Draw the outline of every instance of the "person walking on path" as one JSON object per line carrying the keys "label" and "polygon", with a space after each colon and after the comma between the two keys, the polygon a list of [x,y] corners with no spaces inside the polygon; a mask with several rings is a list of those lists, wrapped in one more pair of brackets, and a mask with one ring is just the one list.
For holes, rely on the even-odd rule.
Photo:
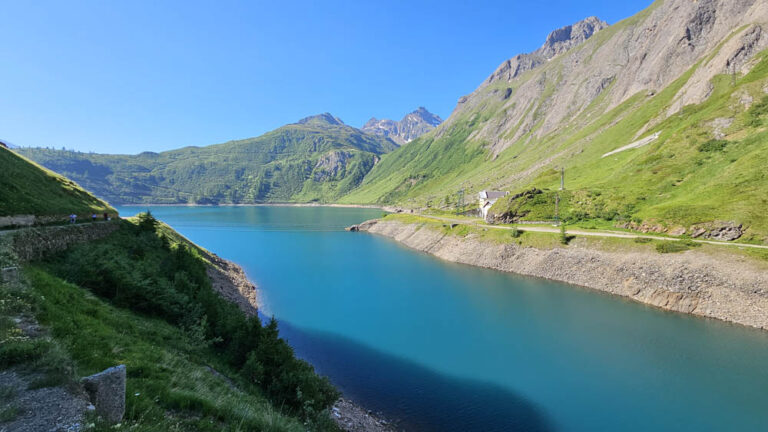
{"label": "person walking on path", "polygon": [[77,215],[76,214],[72,214],[68,217],[70,218],[70,222],[71,224],[75,224],[76,223],[76,219]]}
{"label": "person walking on path", "polygon": [[92,213],[92,222],[96,222],[98,215],[94,213],[93,215]]}

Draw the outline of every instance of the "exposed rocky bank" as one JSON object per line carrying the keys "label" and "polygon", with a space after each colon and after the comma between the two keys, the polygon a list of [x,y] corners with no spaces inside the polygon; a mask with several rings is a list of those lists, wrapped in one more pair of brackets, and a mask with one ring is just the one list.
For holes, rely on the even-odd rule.
{"label": "exposed rocky bank", "polygon": [[461,237],[449,235],[421,224],[386,220],[372,220],[359,225],[354,229],[389,237],[411,248],[428,253],[449,261],[564,282],[618,295],[667,310],[708,317],[768,330],[768,272],[749,260],[735,256],[727,261],[700,252],[692,251],[676,254],[661,254],[641,252],[610,252],[573,246],[545,250],[508,243],[501,244],[481,239],[472,235]]}

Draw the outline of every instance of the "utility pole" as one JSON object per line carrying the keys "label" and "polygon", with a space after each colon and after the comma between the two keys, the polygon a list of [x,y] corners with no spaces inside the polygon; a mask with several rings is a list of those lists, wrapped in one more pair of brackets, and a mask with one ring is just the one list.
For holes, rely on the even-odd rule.
{"label": "utility pole", "polygon": [[564,167],[561,167],[561,182],[560,189],[561,191],[564,190]]}
{"label": "utility pole", "polygon": [[560,224],[559,217],[559,193],[556,193],[555,206],[555,224],[558,225]]}

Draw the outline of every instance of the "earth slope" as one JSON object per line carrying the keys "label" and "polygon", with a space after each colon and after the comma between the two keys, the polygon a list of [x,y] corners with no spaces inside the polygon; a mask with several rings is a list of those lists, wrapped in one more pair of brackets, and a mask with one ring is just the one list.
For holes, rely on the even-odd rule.
{"label": "earth slope", "polygon": [[656,2],[639,14],[610,26],[593,17],[555,31],[538,51],[514,57],[500,66],[471,94],[461,97],[452,115],[433,131],[383,158],[358,189],[343,199],[348,202],[399,203],[412,206],[435,205],[461,188],[472,194],[486,188],[517,192],[537,188],[544,190],[522,218],[553,218],[554,196],[560,182],[560,167],[565,169],[566,191],[561,194],[561,217],[662,231],[691,232],[700,224],[742,225],[747,238],[763,242],[768,231],[768,177],[764,166],[768,166],[768,33],[768,0],[669,0]]}
{"label": "earth slope", "polygon": [[25,215],[64,217],[73,213],[84,215],[95,213],[100,214],[104,212],[115,213],[114,209],[104,202],[95,197],[70,180],[39,166],[10,150],[0,147],[0,194],[0,217],[6,216]]}
{"label": "earth slope", "polygon": [[259,137],[204,147],[189,147],[161,153],[144,152],[138,155],[105,155],[36,148],[23,149],[19,151],[47,167],[74,179],[98,195],[116,203],[197,203],[201,204],[309,201],[331,201],[356,187],[384,153],[398,147],[387,138],[370,135],[344,124],[340,119],[326,113],[303,119],[296,123],[287,125]]}

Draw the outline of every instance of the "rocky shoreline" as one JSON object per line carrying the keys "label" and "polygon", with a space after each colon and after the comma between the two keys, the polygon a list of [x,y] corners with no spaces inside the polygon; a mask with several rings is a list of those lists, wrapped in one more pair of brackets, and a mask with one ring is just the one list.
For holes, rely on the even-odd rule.
{"label": "rocky shoreline", "polygon": [[723,259],[693,250],[675,254],[662,254],[647,252],[618,252],[598,250],[575,246],[547,249],[520,246],[515,243],[495,243],[471,234],[465,237],[452,236],[419,223],[408,223],[391,220],[371,220],[356,226],[355,231],[363,231],[391,238],[413,249],[428,253],[449,261],[569,283],[610,293],[667,310],[717,319],[762,329],[768,329],[768,271],[751,260],[735,255]]}
{"label": "rocky shoreline", "polygon": [[257,315],[258,311],[258,294],[256,286],[250,282],[242,268],[238,265],[230,261],[223,259],[210,252],[205,258],[208,260],[207,273],[213,288],[218,294],[227,300],[235,304],[249,317]]}

